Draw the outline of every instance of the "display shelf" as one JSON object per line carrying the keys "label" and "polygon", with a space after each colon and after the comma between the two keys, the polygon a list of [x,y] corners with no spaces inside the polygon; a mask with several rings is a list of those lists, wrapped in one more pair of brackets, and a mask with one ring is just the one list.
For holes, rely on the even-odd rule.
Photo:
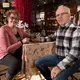
{"label": "display shelf", "polygon": [[55,16],[55,11],[46,11],[45,16],[46,16],[45,19],[45,30],[47,35],[52,34],[55,32],[58,27]]}

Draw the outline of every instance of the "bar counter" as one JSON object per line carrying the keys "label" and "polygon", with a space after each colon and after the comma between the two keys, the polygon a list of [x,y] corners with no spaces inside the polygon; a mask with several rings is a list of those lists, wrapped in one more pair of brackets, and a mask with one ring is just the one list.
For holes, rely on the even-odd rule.
{"label": "bar counter", "polygon": [[46,56],[50,54],[55,53],[55,42],[46,42],[42,43],[35,43],[23,44],[23,50],[22,63],[22,73],[26,75],[26,77],[31,76],[37,74],[36,71],[37,73],[35,65],[34,63],[35,61],[36,60],[44,56]]}

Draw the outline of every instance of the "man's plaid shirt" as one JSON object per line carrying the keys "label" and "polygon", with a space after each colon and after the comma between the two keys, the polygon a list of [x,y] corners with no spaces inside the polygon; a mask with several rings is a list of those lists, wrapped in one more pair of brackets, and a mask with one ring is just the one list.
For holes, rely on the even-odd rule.
{"label": "man's plaid shirt", "polygon": [[53,39],[55,35],[56,39],[56,53],[57,55],[65,57],[61,62],[59,62],[57,66],[61,68],[59,69],[63,69],[62,70],[66,68],[67,64],[68,65],[73,61],[78,58],[79,58],[80,52],[80,48],[79,50],[80,46],[80,29],[76,28],[78,27],[73,25],[73,24],[69,24],[71,25],[67,25],[66,27],[59,27],[57,31],[56,31],[54,35],[53,35],[49,37],[53,37]]}

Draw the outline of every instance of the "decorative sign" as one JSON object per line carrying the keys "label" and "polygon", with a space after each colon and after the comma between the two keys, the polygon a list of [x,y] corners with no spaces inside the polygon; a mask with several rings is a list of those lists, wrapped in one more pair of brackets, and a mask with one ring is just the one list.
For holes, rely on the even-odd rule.
{"label": "decorative sign", "polygon": [[7,8],[11,6],[10,5],[8,2],[3,2],[2,4],[3,8]]}

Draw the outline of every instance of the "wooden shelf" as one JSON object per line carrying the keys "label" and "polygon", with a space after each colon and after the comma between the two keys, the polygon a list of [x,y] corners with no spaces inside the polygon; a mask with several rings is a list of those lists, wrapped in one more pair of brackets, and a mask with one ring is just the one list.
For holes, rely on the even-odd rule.
{"label": "wooden shelf", "polygon": [[55,15],[55,11],[47,11],[45,14],[45,30],[48,36],[48,34],[50,34],[54,33],[56,31],[57,27],[57,25]]}

